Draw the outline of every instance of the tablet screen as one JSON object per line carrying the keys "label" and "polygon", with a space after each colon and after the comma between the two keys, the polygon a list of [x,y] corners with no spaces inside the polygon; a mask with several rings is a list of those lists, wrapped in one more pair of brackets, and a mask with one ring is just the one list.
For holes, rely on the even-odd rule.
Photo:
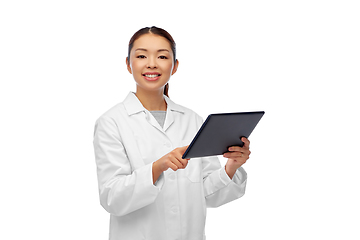
{"label": "tablet screen", "polygon": [[233,146],[243,146],[243,143],[240,139],[244,137],[248,138],[264,114],[264,111],[260,111],[256,112],[243,112],[231,113],[213,114],[209,115],[199,130],[187,149],[182,158],[190,158],[220,155],[228,151],[228,147]]}

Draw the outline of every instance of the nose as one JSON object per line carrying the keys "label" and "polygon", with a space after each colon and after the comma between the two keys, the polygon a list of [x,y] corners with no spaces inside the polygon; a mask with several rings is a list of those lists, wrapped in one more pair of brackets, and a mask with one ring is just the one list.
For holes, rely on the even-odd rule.
{"label": "nose", "polygon": [[152,69],[157,68],[157,66],[156,59],[152,57],[149,57],[148,59],[147,68]]}

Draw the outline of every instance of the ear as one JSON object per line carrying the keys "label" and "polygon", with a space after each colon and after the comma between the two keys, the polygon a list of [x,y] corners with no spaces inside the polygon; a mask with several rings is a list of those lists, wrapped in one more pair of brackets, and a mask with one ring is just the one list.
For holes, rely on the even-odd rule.
{"label": "ear", "polygon": [[171,75],[175,74],[177,70],[179,64],[179,60],[178,62],[177,58],[173,68]]}
{"label": "ear", "polygon": [[128,70],[131,75],[132,73],[132,72],[130,64],[128,60],[128,57],[126,57],[126,61],[127,69]]}

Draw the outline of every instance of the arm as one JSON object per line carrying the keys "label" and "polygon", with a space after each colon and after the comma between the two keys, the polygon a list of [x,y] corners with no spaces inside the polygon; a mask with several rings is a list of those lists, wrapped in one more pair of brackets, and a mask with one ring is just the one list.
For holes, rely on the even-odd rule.
{"label": "arm", "polygon": [[217,207],[226,203],[234,200],[241,197],[245,194],[247,175],[245,171],[241,166],[249,159],[250,152],[249,147],[250,142],[245,138],[241,138],[245,145],[242,147],[234,146],[229,148],[229,152],[225,153],[224,156],[228,158],[228,162],[226,164],[224,168],[220,168],[220,162],[214,160],[210,161],[205,158],[205,161],[203,161],[204,169],[204,176],[207,176],[204,182],[204,186],[206,201],[208,207]]}
{"label": "arm", "polygon": [[119,216],[125,215],[136,210],[146,206],[154,202],[161,188],[153,185],[152,170],[152,164],[144,165],[134,170],[133,171],[123,143],[115,123],[112,118],[100,117],[96,123],[93,142],[94,146],[97,167],[100,201],[101,205],[111,214]]}
{"label": "arm", "polygon": [[207,207],[218,207],[222,205],[242,197],[245,193],[247,178],[247,174],[243,168],[241,167],[237,169],[231,180],[227,173],[224,167],[221,167],[220,163],[217,157],[211,157],[209,158],[204,158],[203,163],[204,189],[204,193]]}

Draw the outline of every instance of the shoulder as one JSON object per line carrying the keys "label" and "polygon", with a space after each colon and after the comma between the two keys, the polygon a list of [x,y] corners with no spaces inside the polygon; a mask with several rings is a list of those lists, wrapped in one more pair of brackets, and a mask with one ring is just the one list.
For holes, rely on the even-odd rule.
{"label": "shoulder", "polygon": [[120,102],[113,106],[109,109],[100,115],[96,121],[97,123],[100,122],[106,121],[117,122],[119,118],[119,117],[123,116],[126,112],[123,102]]}
{"label": "shoulder", "polygon": [[129,112],[134,112],[138,111],[140,107],[139,108],[137,101],[136,103],[136,98],[133,93],[129,92],[129,93],[123,101],[118,103],[109,109],[101,115],[98,119],[111,119],[118,120],[118,119],[123,117],[129,115]]}
{"label": "shoulder", "polygon": [[180,106],[183,108],[184,113],[188,116],[193,117],[197,119],[202,120],[202,117],[197,113],[191,109],[183,106],[179,105]]}

